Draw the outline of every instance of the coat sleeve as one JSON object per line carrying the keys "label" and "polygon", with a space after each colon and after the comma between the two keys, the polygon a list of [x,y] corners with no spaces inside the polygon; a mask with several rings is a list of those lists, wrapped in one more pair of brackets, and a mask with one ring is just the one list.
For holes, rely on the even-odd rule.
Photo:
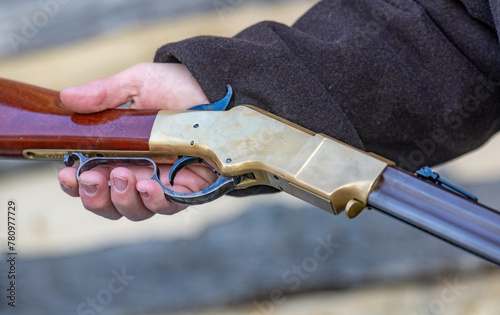
{"label": "coat sleeve", "polygon": [[186,65],[200,84],[210,100],[217,100],[224,94],[226,84],[231,84],[235,91],[234,104],[253,104],[314,131],[324,133],[352,145],[391,159],[402,167],[412,171],[424,165],[438,164],[477,148],[499,129],[500,105],[500,52],[495,24],[500,10],[487,1],[423,0],[414,1],[406,0],[331,0],[319,2],[291,27],[273,22],[263,22],[250,27],[232,38],[203,36],[165,45],[158,50],[155,58],[155,62],[181,62]]}

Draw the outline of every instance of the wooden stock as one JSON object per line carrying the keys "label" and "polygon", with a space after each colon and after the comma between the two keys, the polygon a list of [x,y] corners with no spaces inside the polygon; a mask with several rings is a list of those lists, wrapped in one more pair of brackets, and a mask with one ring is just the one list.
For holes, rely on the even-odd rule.
{"label": "wooden stock", "polygon": [[77,114],[69,111],[62,106],[58,92],[8,80],[0,79],[0,156],[7,157],[23,157],[23,151],[29,149],[59,149],[82,150],[116,150],[149,151],[149,140],[153,124],[158,110],[129,110],[123,109],[109,110],[93,114]]}

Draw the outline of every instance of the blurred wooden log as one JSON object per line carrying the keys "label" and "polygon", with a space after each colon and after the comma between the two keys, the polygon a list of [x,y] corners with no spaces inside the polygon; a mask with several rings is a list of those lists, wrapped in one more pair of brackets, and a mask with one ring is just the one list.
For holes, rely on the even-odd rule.
{"label": "blurred wooden log", "polygon": [[[377,283],[391,283],[460,273],[464,274],[485,267],[483,262],[467,253],[393,219],[374,212],[367,212],[354,220],[332,216],[317,209],[308,207],[300,210],[292,210],[279,205],[259,205],[234,220],[211,227],[195,238],[143,243],[74,256],[48,259],[20,260],[18,264],[19,280],[23,301],[17,309],[22,312],[71,313],[82,305],[89,309],[87,298],[110,300],[105,306],[106,313],[112,314],[174,311],[246,302],[259,298],[270,300],[271,296],[327,289],[341,289]],[[110,282],[117,283],[117,273],[125,277],[123,289],[108,296]]]}

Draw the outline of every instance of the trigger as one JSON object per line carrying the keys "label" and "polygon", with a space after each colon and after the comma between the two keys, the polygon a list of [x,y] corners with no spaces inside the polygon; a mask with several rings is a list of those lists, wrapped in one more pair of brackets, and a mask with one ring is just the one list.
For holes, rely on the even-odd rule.
{"label": "trigger", "polygon": [[179,171],[183,169],[185,167],[192,164],[199,164],[204,162],[204,160],[197,157],[185,156],[181,158],[172,166],[172,167],[169,173],[169,178],[170,185],[174,186],[174,180]]}

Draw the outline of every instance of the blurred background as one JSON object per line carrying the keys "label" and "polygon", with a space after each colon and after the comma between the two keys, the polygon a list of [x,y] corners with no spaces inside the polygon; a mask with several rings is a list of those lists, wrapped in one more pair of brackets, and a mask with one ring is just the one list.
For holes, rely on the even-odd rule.
{"label": "blurred background", "polygon": [[[14,199],[18,206],[17,219],[17,314],[348,314],[499,314],[500,271],[479,259],[379,213],[368,211],[350,221],[343,215],[335,217],[283,194],[240,199],[227,197],[208,205],[195,207],[174,216],[157,216],[144,222],[108,221],[85,211],[77,199],[66,196],[59,188],[56,176],[62,166],[62,162],[25,162],[0,160],[0,241],[2,253],[6,251],[6,203]],[[95,78],[111,75],[139,62],[150,62],[156,49],[166,43],[198,35],[230,36],[259,21],[269,19],[291,24],[317,1],[309,0],[194,0],[172,1],[148,0],[77,1],[65,0],[0,1],[0,77],[16,80],[58,90],[66,86],[83,84]],[[500,139],[496,136],[484,148],[438,168],[442,176],[475,193],[483,204],[499,209],[500,163],[498,159]],[[6,255],[0,264],[0,287],[3,293],[8,284]],[[0,314],[15,313],[2,293],[0,297]],[[321,260],[315,254],[319,249],[325,254]]]}

